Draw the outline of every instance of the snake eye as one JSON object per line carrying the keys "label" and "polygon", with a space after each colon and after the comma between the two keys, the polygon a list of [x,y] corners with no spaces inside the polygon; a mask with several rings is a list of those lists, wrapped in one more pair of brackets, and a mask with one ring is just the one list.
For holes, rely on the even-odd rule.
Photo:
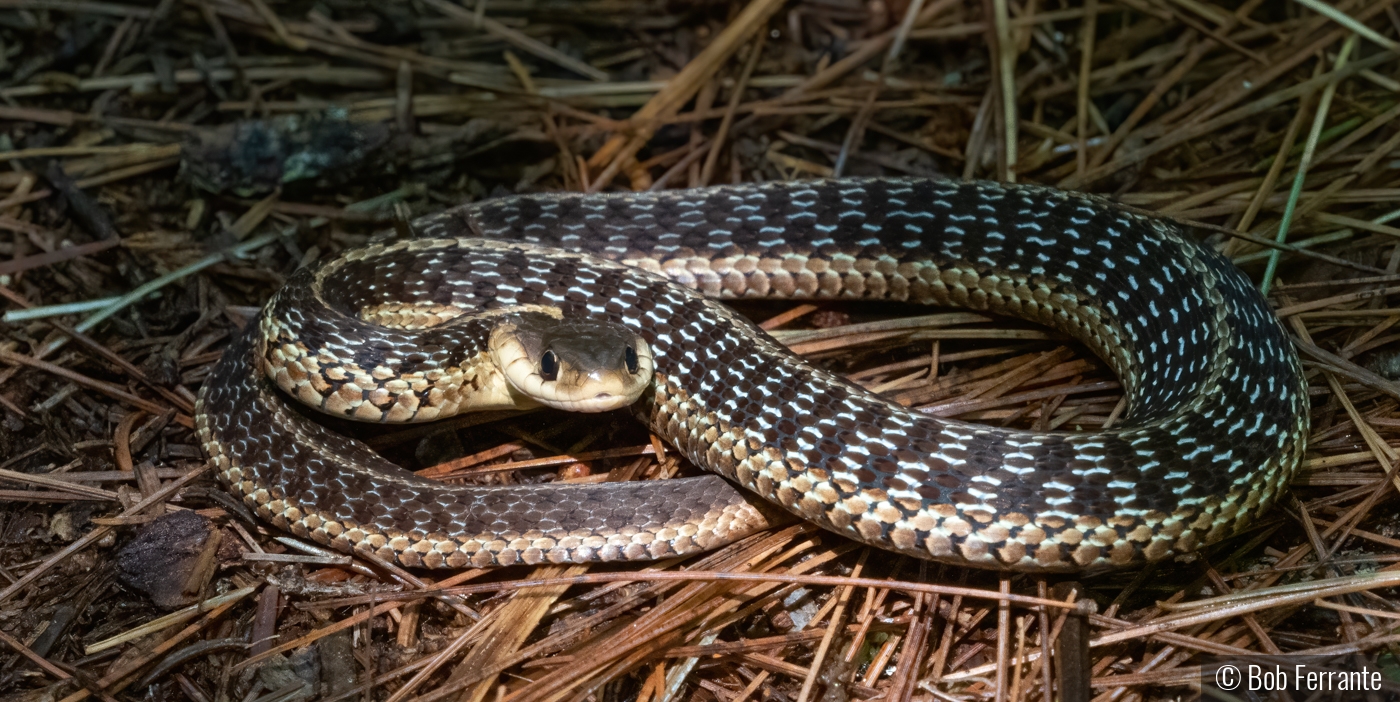
{"label": "snake eye", "polygon": [[540,375],[546,381],[553,381],[557,380],[558,368],[558,363],[557,358],[553,351],[546,351],[540,359]]}
{"label": "snake eye", "polygon": [[638,373],[639,367],[639,362],[637,354],[635,350],[632,346],[627,346],[625,349],[624,361],[628,372],[632,374]]}

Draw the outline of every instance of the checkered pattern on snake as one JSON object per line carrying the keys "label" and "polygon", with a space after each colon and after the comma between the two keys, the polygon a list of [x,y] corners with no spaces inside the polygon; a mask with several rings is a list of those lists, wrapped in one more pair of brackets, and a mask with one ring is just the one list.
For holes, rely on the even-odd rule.
{"label": "checkered pattern on snake", "polygon": [[[436,415],[453,393],[434,384],[453,367],[467,382],[486,322],[440,318],[480,308],[540,305],[629,325],[644,335],[656,357],[656,380],[634,413],[692,462],[801,517],[857,541],[921,558],[999,569],[1064,571],[1121,566],[1182,554],[1234,533],[1280,495],[1301,458],[1308,430],[1307,390],[1293,347],[1265,301],[1240,270],[1169,222],[1125,211],[1097,198],[1037,187],[915,179],[850,179],[742,185],[646,194],[540,194],[483,201],[417,220],[413,241],[372,245],[298,274],[229,350],[203,387],[198,415],[201,438],[222,480],[262,517],[299,535],[349,551],[369,551],[407,566],[458,567],[573,561],[643,560],[707,550],[765,526],[765,511],[720,477],[618,484],[486,486],[449,485],[415,477],[291,408],[257,370],[282,347],[327,394],[345,398],[339,412]],[[1119,374],[1128,401],[1122,422],[1110,430],[1087,433],[1038,432],[986,427],[926,415],[881,398],[796,356],[712,298],[881,299],[960,306],[1017,316],[1056,328],[1084,342]],[[360,321],[356,311],[389,306],[419,320],[394,330]],[[379,380],[394,371],[416,380]]]}

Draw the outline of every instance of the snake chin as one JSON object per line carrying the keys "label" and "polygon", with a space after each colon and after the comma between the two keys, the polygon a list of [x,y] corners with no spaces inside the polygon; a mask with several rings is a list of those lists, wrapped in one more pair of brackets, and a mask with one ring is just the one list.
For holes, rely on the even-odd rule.
{"label": "snake chin", "polygon": [[627,327],[609,322],[586,320],[561,321],[550,316],[529,313],[503,317],[492,331],[488,345],[497,367],[501,370],[520,406],[539,405],[572,412],[599,413],[623,408],[634,404],[650,385],[654,369],[654,358],[647,342]]}
{"label": "snake chin", "polygon": [[630,398],[626,396],[619,396],[606,393],[600,393],[594,397],[576,401],[562,401],[543,403],[552,408],[571,412],[598,413],[610,411],[626,407],[633,403],[636,398]]}

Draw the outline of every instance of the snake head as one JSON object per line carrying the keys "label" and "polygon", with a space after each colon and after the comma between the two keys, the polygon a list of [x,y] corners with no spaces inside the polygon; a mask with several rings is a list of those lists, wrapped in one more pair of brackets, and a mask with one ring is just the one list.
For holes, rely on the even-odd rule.
{"label": "snake head", "polygon": [[574,412],[603,412],[625,407],[636,401],[650,384],[654,368],[652,353],[645,340],[629,328],[619,324],[590,320],[561,320],[545,314],[528,313],[502,317],[492,331],[489,340],[490,353],[513,390],[541,405]]}

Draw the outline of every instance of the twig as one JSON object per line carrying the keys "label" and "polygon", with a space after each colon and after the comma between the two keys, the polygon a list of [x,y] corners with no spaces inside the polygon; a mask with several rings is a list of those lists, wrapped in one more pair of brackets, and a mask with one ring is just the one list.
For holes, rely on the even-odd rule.
{"label": "twig", "polygon": [[539,41],[506,26],[495,20],[485,16],[480,12],[485,6],[484,0],[477,0],[478,13],[473,13],[445,0],[424,0],[425,3],[442,13],[475,28],[479,28],[508,42],[527,52],[596,81],[605,82],[610,79],[607,73],[575,59]]}
{"label": "twig", "polygon": [[[1325,85],[1304,150],[1275,240],[1282,244],[1286,239],[1293,215],[1296,210],[1306,173],[1317,145],[1337,84],[1335,80]],[[1267,294],[1272,284],[1279,260],[1279,253],[1276,249],[1269,259],[1260,287],[1262,293]],[[1356,43],[1354,35],[1346,41],[1334,65],[1333,73],[1338,73],[1346,64],[1348,58]]]}

